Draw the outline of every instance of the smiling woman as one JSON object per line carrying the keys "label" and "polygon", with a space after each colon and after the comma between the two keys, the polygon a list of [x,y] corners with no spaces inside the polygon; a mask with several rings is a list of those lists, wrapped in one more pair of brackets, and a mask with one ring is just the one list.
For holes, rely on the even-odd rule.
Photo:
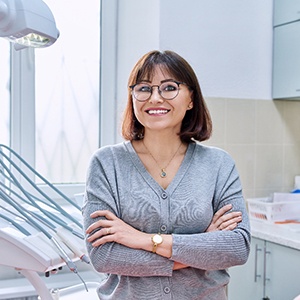
{"label": "smiling woman", "polygon": [[176,300],[193,299],[203,300],[210,299],[225,300],[229,276],[226,269],[231,266],[243,264],[248,260],[250,237],[249,223],[239,177],[232,158],[223,150],[201,145],[200,142],[209,138],[211,133],[211,120],[196,76],[190,65],[177,53],[170,51],[151,51],[143,56],[135,65],[130,75],[128,85],[128,99],[124,114],[122,132],[126,141],[120,144],[102,147],[92,156],[88,170],[85,197],[83,209],[84,225],[87,234],[86,245],[94,268],[99,272],[108,274],[107,279],[100,283],[98,291],[100,299],[172,299]]}

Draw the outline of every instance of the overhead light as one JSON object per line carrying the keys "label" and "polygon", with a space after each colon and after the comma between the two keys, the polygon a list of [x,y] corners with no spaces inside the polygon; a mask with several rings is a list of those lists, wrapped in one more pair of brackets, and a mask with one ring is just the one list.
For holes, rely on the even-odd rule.
{"label": "overhead light", "polygon": [[59,32],[56,26],[54,17],[49,7],[41,0],[0,0],[0,37],[3,37],[14,43],[15,50],[18,50],[29,47],[41,48],[50,46],[56,41],[59,36]]}

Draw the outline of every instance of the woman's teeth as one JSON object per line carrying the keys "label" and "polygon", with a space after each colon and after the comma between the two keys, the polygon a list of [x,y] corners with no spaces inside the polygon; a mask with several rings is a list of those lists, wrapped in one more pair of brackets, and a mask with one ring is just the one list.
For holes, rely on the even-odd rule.
{"label": "woman's teeth", "polygon": [[167,110],[149,110],[148,113],[151,114],[165,114],[169,111]]}

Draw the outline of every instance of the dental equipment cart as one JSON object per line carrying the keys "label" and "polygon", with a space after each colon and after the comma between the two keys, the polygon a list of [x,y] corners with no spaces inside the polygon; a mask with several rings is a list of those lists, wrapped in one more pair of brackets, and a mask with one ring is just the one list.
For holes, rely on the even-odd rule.
{"label": "dental equipment cart", "polygon": [[[81,262],[89,264],[89,260],[85,252],[84,237],[82,229],[80,206],[73,199],[68,198],[24,161],[16,152],[4,145],[0,145],[0,265],[14,268],[30,282],[41,300],[76,299],[97,299],[96,290],[97,284],[101,279],[96,273],[93,282],[85,282],[79,273],[76,263]],[[78,284],[71,286],[65,286],[61,281],[59,288],[49,289],[40,274],[44,273],[46,277],[54,275],[65,266],[77,276]],[[48,189],[42,189],[31,180],[32,176],[37,176]]]}

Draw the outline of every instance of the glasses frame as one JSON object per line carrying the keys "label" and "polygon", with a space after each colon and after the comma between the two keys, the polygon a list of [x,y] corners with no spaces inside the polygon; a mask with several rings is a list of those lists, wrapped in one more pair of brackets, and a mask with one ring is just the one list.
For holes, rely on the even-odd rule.
{"label": "glasses frame", "polygon": [[[162,99],[167,100],[172,100],[176,98],[178,96],[179,92],[179,88],[180,84],[186,85],[187,87],[187,84],[183,82],[181,82],[174,80],[168,80],[163,82],[159,85],[150,85],[149,83],[149,88],[150,86],[151,90],[150,94],[148,98],[144,100],[138,100],[134,92],[134,87],[142,83],[143,82],[140,82],[130,86],[128,87],[131,89],[131,93],[136,100],[140,102],[144,102],[148,101],[151,97],[153,93],[153,88],[156,87],[157,87],[158,91],[159,94]],[[164,92],[160,90],[161,85],[166,83],[168,82],[172,82],[177,84],[178,88],[177,93],[174,97],[170,98],[166,98],[162,96],[162,92]]]}

